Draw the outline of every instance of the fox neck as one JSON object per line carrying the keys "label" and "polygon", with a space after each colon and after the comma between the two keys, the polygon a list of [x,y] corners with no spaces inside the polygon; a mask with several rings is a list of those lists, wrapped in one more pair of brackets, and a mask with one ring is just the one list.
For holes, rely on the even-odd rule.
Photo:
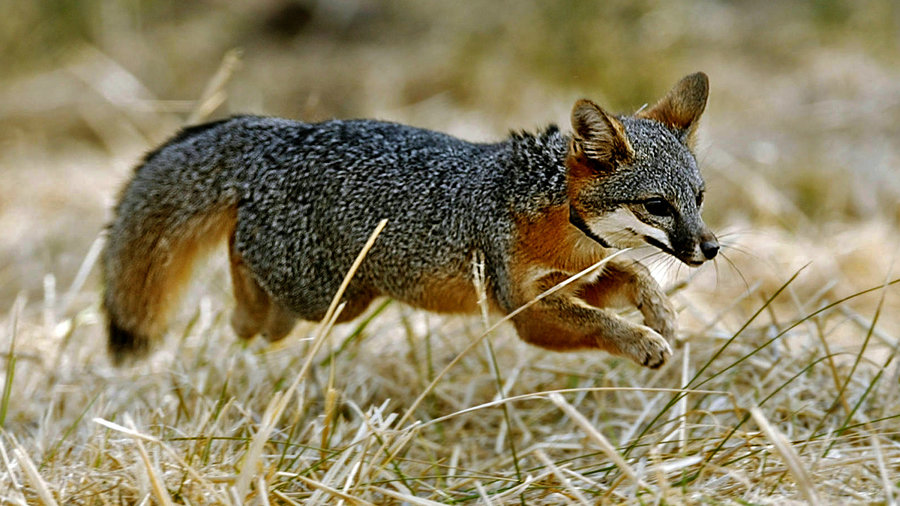
{"label": "fox neck", "polygon": [[513,133],[505,143],[507,151],[503,182],[507,186],[505,193],[515,214],[538,218],[546,208],[568,204],[566,159],[570,137],[562,134],[554,124],[539,133]]}
{"label": "fox neck", "polygon": [[607,241],[607,240],[599,236],[592,231],[574,206],[569,206],[569,223],[575,227],[586,236],[599,244],[605,248],[610,248],[611,246]]}

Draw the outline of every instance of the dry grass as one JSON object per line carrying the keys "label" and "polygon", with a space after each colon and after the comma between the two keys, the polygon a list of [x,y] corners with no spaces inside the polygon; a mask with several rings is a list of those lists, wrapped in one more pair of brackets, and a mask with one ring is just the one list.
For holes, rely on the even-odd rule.
{"label": "dry grass", "polygon": [[[16,304],[6,325],[10,355],[3,400],[3,499],[14,503],[59,502],[93,504],[152,501],[159,503],[386,503],[573,503],[618,502],[693,503],[733,498],[758,503],[780,503],[812,497],[886,501],[893,497],[900,456],[897,440],[897,370],[892,353],[863,353],[864,346],[827,346],[829,333],[848,325],[862,338],[874,333],[842,312],[854,299],[823,299],[812,306],[789,311],[802,272],[771,294],[751,293],[752,312],[730,304],[703,325],[685,329],[685,342],[671,365],[656,373],[601,354],[553,355],[521,344],[506,325],[491,333],[491,347],[468,346],[484,332],[476,319],[436,317],[393,304],[354,324],[314,331],[321,340],[303,341],[310,332],[296,332],[290,342],[270,349],[257,342],[243,349],[225,325],[226,297],[200,297],[164,348],[147,363],[123,370],[112,369],[105,358],[96,302],[85,304],[71,317],[46,320],[42,304]],[[220,260],[193,291],[201,294],[227,274]],[[704,281],[698,278],[674,296],[683,313],[701,310],[688,306],[691,287]],[[432,379],[463,350],[468,352],[430,389]],[[316,356],[304,349],[309,342],[325,343]],[[888,288],[874,286],[875,306]],[[97,293],[85,293],[82,299],[98,301]],[[884,346],[873,337],[868,347]]]}
{"label": "dry grass", "polygon": [[[145,15],[142,29],[110,29],[121,8],[84,1],[104,16],[82,18],[78,30],[99,35],[74,49],[34,58],[0,83],[0,504],[500,504],[895,503],[900,483],[900,400],[898,250],[897,116],[900,94],[897,48],[876,38],[890,32],[892,3],[871,0],[859,11],[843,1],[813,8],[790,2],[759,5],[609,2],[609,15],[595,21],[580,3],[561,13],[536,1],[460,10],[398,0],[373,4],[377,35],[335,9],[288,42],[265,39],[255,7],[179,11],[179,22],[159,20],[165,6]],[[699,68],[712,75],[712,98],[703,127],[702,166],[709,184],[706,214],[728,246],[718,261],[693,272],[645,249],[626,253],[646,260],[669,287],[679,313],[681,338],[671,364],[656,372],[601,353],[555,354],[527,346],[494,315],[443,318],[385,300],[349,325],[302,325],[282,344],[238,343],[227,326],[231,297],[222,253],[199,271],[163,348],[143,363],[117,370],[106,359],[96,261],[101,228],[116,190],[139,155],[183,122],[215,111],[264,112],[315,119],[330,116],[376,116],[442,129],[472,139],[497,138],[505,129],[563,120],[575,95],[591,95],[614,109],[629,109],[651,100],[681,75]],[[28,20],[29,10],[51,10],[53,2],[34,2],[5,17]],[[761,41],[758,32],[771,18],[790,20]],[[603,43],[572,49],[599,27]],[[39,26],[71,41],[58,22]],[[242,65],[226,49],[243,45]],[[194,34],[196,45],[180,44],[182,33]],[[396,41],[381,29],[396,22]],[[23,28],[13,26],[1,36],[10,39]],[[710,24],[693,27],[699,11]]]}

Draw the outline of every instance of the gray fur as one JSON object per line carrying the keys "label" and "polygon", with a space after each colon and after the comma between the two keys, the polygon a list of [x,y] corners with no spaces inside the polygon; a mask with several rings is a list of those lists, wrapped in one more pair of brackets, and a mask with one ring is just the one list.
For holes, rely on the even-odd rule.
{"label": "gray fur", "polygon": [[194,135],[182,135],[148,157],[124,192],[111,233],[122,233],[136,217],[163,207],[170,209],[172,225],[218,205],[237,204],[236,246],[260,284],[277,301],[304,319],[321,319],[349,266],[381,219],[389,221],[346,292],[348,299],[384,294],[404,301],[421,289],[422,278],[470,277],[472,253],[483,251],[494,297],[504,310],[512,310],[505,263],[511,246],[513,215],[538,214],[544,207],[564,203],[566,139],[554,126],[536,135],[521,133],[494,144],[469,143],[444,134],[392,123],[369,120],[332,121],[311,124],[275,118],[242,116],[214,124],[209,128],[195,127]]}

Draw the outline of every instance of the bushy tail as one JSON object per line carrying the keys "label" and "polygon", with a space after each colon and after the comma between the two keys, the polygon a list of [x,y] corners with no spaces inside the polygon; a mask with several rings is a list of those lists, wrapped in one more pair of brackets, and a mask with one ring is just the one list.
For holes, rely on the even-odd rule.
{"label": "bushy tail", "polygon": [[[233,232],[236,220],[236,199],[226,191],[223,171],[215,167],[215,161],[194,150],[193,145],[177,145],[186,137],[183,133],[160,150],[149,155],[122,193],[114,219],[109,228],[103,259],[105,282],[104,308],[108,319],[109,350],[117,364],[127,358],[145,354],[165,330],[170,308],[177,300],[190,276],[195,259]],[[207,129],[194,127],[196,133]]]}

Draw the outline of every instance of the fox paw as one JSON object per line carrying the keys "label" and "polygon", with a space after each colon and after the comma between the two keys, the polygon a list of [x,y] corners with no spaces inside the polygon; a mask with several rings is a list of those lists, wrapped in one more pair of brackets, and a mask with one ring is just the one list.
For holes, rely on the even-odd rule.
{"label": "fox paw", "polygon": [[676,335],[676,314],[671,303],[664,294],[660,293],[650,297],[641,304],[640,310],[644,317],[645,324],[667,339],[675,339]]}
{"label": "fox paw", "polygon": [[236,335],[243,340],[249,340],[256,336],[260,331],[262,326],[257,319],[254,318],[244,310],[241,308],[235,308],[231,315],[230,322],[233,330]]}
{"label": "fox paw", "polygon": [[671,355],[672,351],[666,339],[654,330],[647,327],[641,327],[638,332],[638,338],[627,347],[626,352],[631,359],[643,366],[655,369],[660,367],[665,364]]}

